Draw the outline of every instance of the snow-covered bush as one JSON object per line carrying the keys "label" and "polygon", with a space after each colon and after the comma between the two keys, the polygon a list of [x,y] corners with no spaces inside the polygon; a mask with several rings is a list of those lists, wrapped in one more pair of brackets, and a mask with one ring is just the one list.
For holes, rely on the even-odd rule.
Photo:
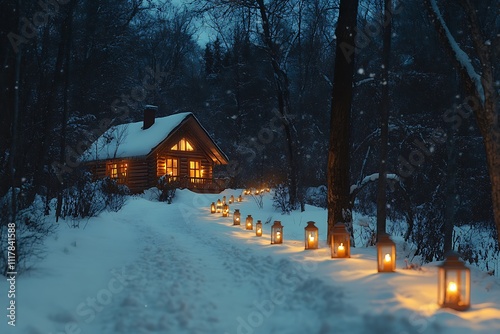
{"label": "snow-covered bush", "polygon": [[443,224],[444,220],[441,214],[437,212],[429,216],[427,209],[418,209],[416,215],[413,230],[410,236],[410,240],[415,244],[416,249],[414,255],[417,256],[421,256],[423,263],[431,262],[442,259],[444,251],[444,228]]}
{"label": "snow-covered bush", "polygon": [[78,177],[76,183],[72,186],[65,189],[63,195],[62,218],[73,218],[72,227],[79,227],[80,218],[94,217],[107,208],[116,212],[125,204],[126,196],[129,192],[128,188],[124,185],[120,185],[114,180],[107,178],[101,180],[93,181],[91,173],[84,171]]}
{"label": "snow-covered bush", "polygon": [[125,185],[119,184],[114,180],[108,177],[103,179],[101,183],[101,188],[103,192],[104,197],[106,206],[109,210],[116,212],[122,208],[125,203],[126,199],[126,195],[130,194],[129,188]]}
{"label": "snow-covered bush", "polygon": [[273,206],[276,210],[280,210],[283,214],[289,214],[293,209],[293,208],[290,203],[289,192],[289,190],[287,186],[283,184],[278,184],[274,189],[273,202]]}
{"label": "snow-covered bush", "polygon": [[310,205],[317,206],[315,207],[327,208],[327,188],[325,185],[321,185],[317,187],[311,187],[307,188],[306,193],[305,202]]}
{"label": "snow-covered bush", "polygon": [[176,190],[179,186],[178,182],[171,178],[166,176],[165,174],[158,179],[157,186],[156,186],[158,190],[158,200],[162,202],[167,202],[167,204],[171,204],[175,195]]}
{"label": "snow-covered bush", "polygon": [[[16,203],[15,228],[12,227],[12,187],[0,200],[0,242],[2,246],[2,251],[0,254],[0,272],[5,275],[7,271],[8,257],[7,246],[13,247],[12,251],[16,256],[16,263],[15,270],[19,273],[29,269],[36,261],[41,259],[45,255],[44,240],[55,231],[57,225],[47,219],[44,215],[44,201],[41,197],[37,195],[32,203],[28,204],[24,203],[25,196],[23,189],[15,188]],[[15,244],[13,241],[13,232],[15,232]],[[11,242],[9,242],[9,234],[11,238]]]}

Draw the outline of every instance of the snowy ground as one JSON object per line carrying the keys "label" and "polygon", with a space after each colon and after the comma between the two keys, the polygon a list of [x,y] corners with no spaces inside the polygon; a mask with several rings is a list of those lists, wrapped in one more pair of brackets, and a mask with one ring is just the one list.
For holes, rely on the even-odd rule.
{"label": "snowy ground", "polygon": [[[437,276],[436,263],[427,265],[418,271],[398,269],[396,273],[380,274],[376,273],[374,248],[354,248],[351,259],[332,259],[324,242],[321,249],[308,251],[303,250],[303,228],[309,220],[317,221],[322,241],[326,238],[326,214],[324,210],[308,206],[305,212],[282,216],[273,210],[269,195],[265,196],[264,209],[259,209],[252,198],[246,196],[244,202],[232,205],[230,209],[239,208],[243,219],[249,214],[263,221],[281,220],[284,226],[284,245],[270,245],[270,224],[264,225],[264,237],[257,238],[254,231],[246,231],[243,226],[232,226],[232,219],[208,212],[209,204],[222,196],[239,195],[238,191],[226,190],[222,195],[201,195],[179,190],[172,206],[142,197],[131,197],[120,212],[103,214],[90,220],[85,229],[70,229],[62,222],[57,235],[49,240],[49,256],[31,272],[17,279],[17,319],[15,328],[8,326],[4,315],[0,328],[0,333],[47,334],[182,333],[280,333],[454,333],[498,333],[500,329],[500,280],[472,267],[472,307],[467,313],[437,308]],[[9,291],[4,279],[0,284],[0,291]],[[404,265],[404,259],[398,259],[399,269]],[[2,304],[6,306],[4,296],[2,292]]]}

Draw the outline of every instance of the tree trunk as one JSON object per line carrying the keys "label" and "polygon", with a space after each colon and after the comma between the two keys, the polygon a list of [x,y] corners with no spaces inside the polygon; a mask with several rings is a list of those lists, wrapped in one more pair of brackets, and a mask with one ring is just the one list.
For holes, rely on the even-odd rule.
{"label": "tree trunk", "polygon": [[452,242],[456,205],[456,186],[457,164],[457,153],[455,141],[455,134],[451,125],[448,129],[446,146],[447,154],[447,165],[446,182],[445,199],[444,228],[444,255],[448,251],[452,250]]}
{"label": "tree trunk", "polygon": [[351,223],[350,202],[349,152],[350,148],[350,115],[352,99],[352,93],[354,66],[355,30],[357,22],[358,0],[341,0],[337,27],[335,32],[337,45],[336,50],[332,97],[328,162],[327,171],[328,193],[328,242],[334,225],[338,222]]}
{"label": "tree trunk", "polygon": [[428,14],[435,27],[442,45],[449,56],[459,75],[467,96],[466,102],[473,111],[480,131],[483,138],[486,154],[488,170],[491,184],[493,212],[497,233],[498,240],[500,244],[500,131],[498,105],[498,95],[494,78],[494,68],[492,60],[492,53],[490,47],[486,45],[475,6],[470,0],[459,0],[466,15],[470,37],[473,43],[473,48],[467,50],[474,53],[474,57],[478,60],[480,71],[476,70],[469,56],[465,57],[465,53],[460,47],[449,30],[440,12],[436,0],[424,0]]}
{"label": "tree trunk", "polygon": [[289,116],[291,110],[289,86],[288,76],[278,63],[277,55],[275,50],[276,46],[272,39],[266,7],[263,0],[256,0],[261,18],[265,46],[270,59],[274,74],[274,80],[278,102],[278,109],[285,134],[288,164],[289,196],[290,204],[295,208],[297,201],[298,177],[298,163],[297,165],[298,148],[295,142],[293,134],[291,120]]}
{"label": "tree trunk", "polygon": [[[72,38],[73,18],[73,13],[76,2],[76,0],[72,0],[70,4],[67,20],[66,20],[64,29],[66,30],[65,41],[66,46],[65,49],[64,83],[63,102],[63,108],[61,129],[60,150],[60,160],[63,165],[66,160],[66,139],[67,125],[69,110],[69,96],[70,74],[71,43]],[[61,213],[62,207],[64,183],[60,180],[58,180],[58,184],[56,212],[56,221],[57,223]]]}
{"label": "tree trunk", "polygon": [[[382,72],[382,95],[380,109],[381,126],[380,149],[379,174],[377,194],[377,236],[381,233],[386,233],[387,202],[387,175],[388,135],[389,109],[390,105],[389,96],[389,65],[391,49],[391,43],[392,27],[391,18],[389,20],[384,28],[383,37],[383,46],[382,63],[383,67]],[[384,0],[384,17],[389,18],[392,12],[392,0]]]}

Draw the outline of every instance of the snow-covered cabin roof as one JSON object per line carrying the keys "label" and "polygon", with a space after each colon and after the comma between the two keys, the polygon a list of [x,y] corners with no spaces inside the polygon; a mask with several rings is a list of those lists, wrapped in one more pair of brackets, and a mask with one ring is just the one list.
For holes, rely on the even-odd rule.
{"label": "snow-covered cabin roof", "polygon": [[[85,162],[120,158],[141,157],[148,155],[153,150],[171,134],[185,120],[192,116],[200,126],[209,138],[208,134],[191,112],[184,112],[164,117],[156,118],[154,124],[146,130],[143,130],[143,121],[114,126],[109,129],[94,142],[84,153],[81,158],[81,161]],[[217,145],[213,143],[225,159],[227,158]]]}

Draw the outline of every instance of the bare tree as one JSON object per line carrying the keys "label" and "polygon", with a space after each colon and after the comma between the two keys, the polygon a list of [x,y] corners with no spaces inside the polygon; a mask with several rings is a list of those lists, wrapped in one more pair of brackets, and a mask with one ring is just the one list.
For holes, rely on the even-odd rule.
{"label": "bare tree", "polygon": [[335,223],[342,222],[351,223],[350,198],[349,152],[350,148],[350,116],[352,100],[354,65],[354,56],[358,7],[359,0],[341,0],[337,27],[335,33],[337,42],[335,60],[335,71],[333,81],[332,101],[330,127],[330,133],[327,177],[328,187],[328,241]]}
{"label": "bare tree", "polygon": [[474,114],[483,139],[486,155],[491,187],[494,220],[497,228],[498,239],[500,243],[500,134],[498,98],[498,89],[495,85],[495,67],[498,63],[500,54],[494,50],[494,43],[500,43],[498,36],[486,37],[485,30],[481,25],[482,19],[478,17],[478,5],[469,0],[458,0],[467,21],[470,44],[465,47],[459,44],[448,27],[443,17],[437,0],[424,0],[428,14],[435,27],[442,45],[452,61],[459,74],[461,82],[468,96],[465,101],[470,109]]}
{"label": "bare tree", "polygon": [[392,25],[391,20],[392,4],[392,0],[384,0],[383,16],[389,20],[384,26],[383,39],[382,64],[382,74],[381,83],[382,95],[380,107],[380,116],[381,120],[380,126],[381,130],[380,141],[379,178],[378,180],[377,203],[377,235],[386,232],[387,202],[387,171],[389,119],[389,111],[390,107],[389,94],[389,65],[391,50],[391,45]]}

